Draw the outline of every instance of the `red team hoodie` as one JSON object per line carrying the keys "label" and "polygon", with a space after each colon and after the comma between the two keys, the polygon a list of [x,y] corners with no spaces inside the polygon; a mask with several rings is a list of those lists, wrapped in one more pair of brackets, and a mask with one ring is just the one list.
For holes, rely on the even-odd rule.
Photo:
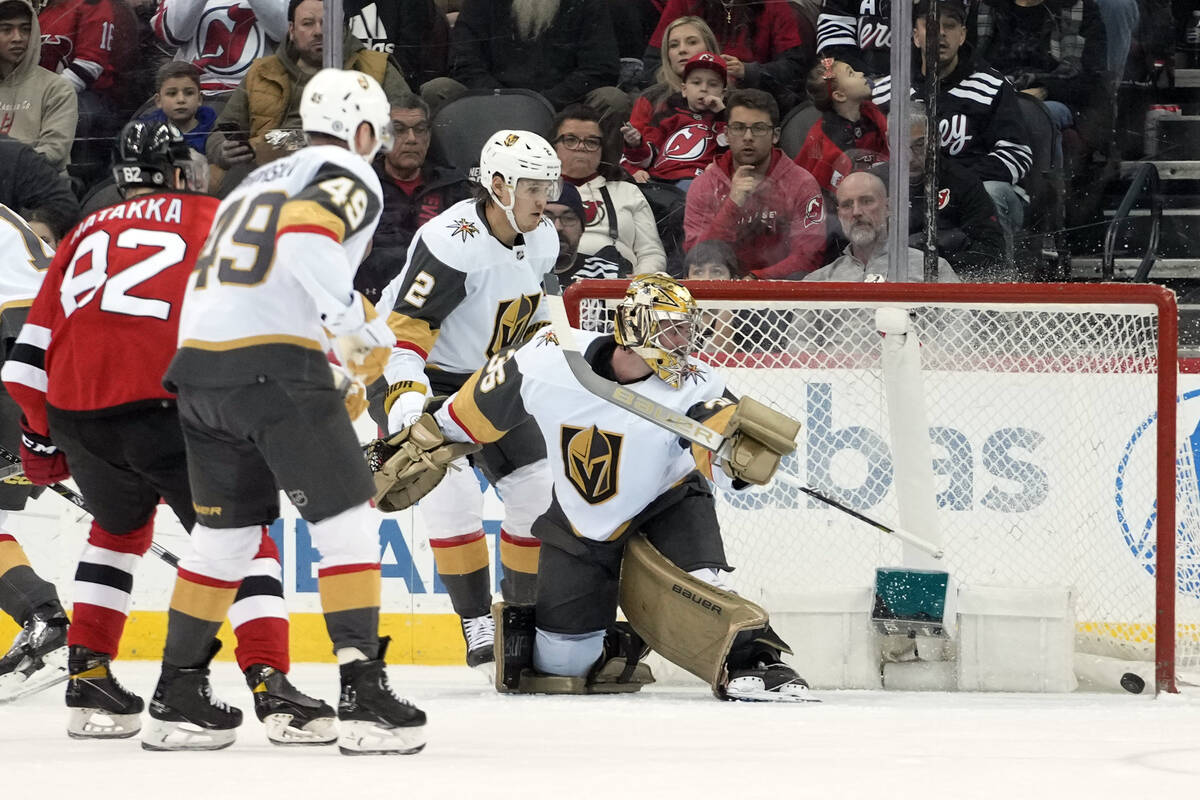
{"label": "red team hoodie", "polygon": [[741,208],[729,199],[733,168],[731,152],[721,155],[689,188],[685,210],[685,251],[706,240],[724,241],[734,248],[742,273],[761,278],[785,278],[795,273],[808,273],[823,265],[826,239],[823,194],[813,176],[790,160],[780,149],[774,147],[766,176]]}

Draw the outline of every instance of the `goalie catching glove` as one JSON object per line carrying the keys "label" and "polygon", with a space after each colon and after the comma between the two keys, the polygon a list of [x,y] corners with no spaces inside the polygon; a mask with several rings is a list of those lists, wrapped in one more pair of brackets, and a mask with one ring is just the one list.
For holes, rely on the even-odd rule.
{"label": "goalie catching glove", "polygon": [[720,464],[723,471],[732,479],[758,485],[765,485],[771,480],[783,456],[793,452],[796,446],[795,439],[801,427],[799,422],[748,397],[743,397],[737,404],[722,432],[727,436],[728,442],[722,449]]}
{"label": "goalie catching glove", "polygon": [[[333,348],[341,364],[356,378],[368,385],[381,376],[396,340],[385,319],[379,316],[371,302],[356,292],[355,301],[338,322],[337,328],[329,326],[335,334]],[[346,330],[349,324],[348,332],[337,334],[337,330]]]}
{"label": "goalie catching glove", "polygon": [[368,445],[367,455],[369,464],[374,474],[376,490],[374,500],[377,507],[384,512],[400,511],[413,505],[439,484],[448,469],[459,469],[452,462],[461,457],[480,450],[480,445],[472,443],[447,442],[431,414],[421,414],[415,422],[391,438],[377,440]]}

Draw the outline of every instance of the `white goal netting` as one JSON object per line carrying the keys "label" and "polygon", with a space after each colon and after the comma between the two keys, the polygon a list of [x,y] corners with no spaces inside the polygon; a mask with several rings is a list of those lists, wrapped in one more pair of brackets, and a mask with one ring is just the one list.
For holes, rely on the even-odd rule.
{"label": "white goal netting", "polygon": [[[1095,292],[1104,302],[1064,305],[1061,294],[1023,297],[979,287],[951,291],[910,287],[863,288],[853,300],[825,299],[836,295],[799,285],[787,299],[740,298],[706,299],[701,285],[696,287],[709,332],[701,358],[720,368],[734,393],[750,395],[802,421],[799,448],[781,467],[809,485],[883,522],[897,525],[897,512],[891,426],[911,423],[888,418],[879,362],[883,336],[875,329],[875,308],[884,304],[907,309],[918,337],[936,491],[936,518],[945,542],[946,568],[963,584],[1075,588],[1079,651],[1138,660],[1154,660],[1157,611],[1167,603],[1175,610],[1175,662],[1178,670],[1200,670],[1200,502],[1195,465],[1200,455],[1200,390],[1180,397],[1177,431],[1176,589],[1158,576],[1159,472],[1163,467],[1156,446],[1160,405],[1160,303],[1138,301],[1132,292]],[[762,493],[720,497],[718,504],[736,587],[773,610],[797,592],[872,584],[875,567],[901,564],[900,543],[779,483]],[[583,329],[605,329],[618,295],[609,284],[608,299],[587,296],[587,286],[574,290]]]}

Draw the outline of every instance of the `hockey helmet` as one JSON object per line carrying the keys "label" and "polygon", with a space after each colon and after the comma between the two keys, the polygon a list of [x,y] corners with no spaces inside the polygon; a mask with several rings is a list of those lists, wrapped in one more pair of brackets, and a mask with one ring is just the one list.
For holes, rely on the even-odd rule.
{"label": "hockey helmet", "polygon": [[701,328],[697,303],[688,289],[666,273],[658,272],[639,276],[630,283],[623,298],[616,307],[614,336],[617,343],[632,350],[644,359],[659,377],[674,388],[679,388],[688,373],[688,356],[699,349]]}
{"label": "hockey helmet", "polygon": [[192,151],[177,128],[167,121],[152,122],[132,121],[125,125],[117,138],[114,158],[113,175],[118,188],[123,196],[130,187],[141,186],[161,190],[179,189],[176,168],[186,177],[190,170],[192,162]]}
{"label": "hockey helmet", "polygon": [[[518,182],[522,180],[549,182],[547,199],[550,203],[557,199],[561,190],[561,161],[552,146],[542,137],[532,132],[516,130],[501,130],[489,137],[481,151],[479,165],[480,181],[492,199],[505,213],[510,224],[515,230],[520,231],[513,214]],[[506,205],[492,187],[493,177],[499,174],[508,190],[509,199]]]}
{"label": "hockey helmet", "polygon": [[370,153],[357,153],[370,163],[379,150],[390,151],[394,138],[391,125],[389,101],[376,80],[370,76],[358,71],[327,68],[316,73],[305,86],[300,105],[300,116],[305,133],[322,133],[344,141],[354,152],[354,138],[360,124],[365,122],[372,126],[376,139],[376,146]]}

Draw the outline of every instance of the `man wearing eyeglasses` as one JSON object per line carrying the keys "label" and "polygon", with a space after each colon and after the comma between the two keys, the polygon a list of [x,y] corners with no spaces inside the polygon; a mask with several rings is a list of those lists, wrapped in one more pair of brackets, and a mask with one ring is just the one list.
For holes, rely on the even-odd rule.
{"label": "man wearing eyeglasses", "polygon": [[392,103],[390,115],[394,142],[392,150],[378,158],[374,165],[383,189],[384,206],[369,256],[361,264],[355,276],[355,288],[376,303],[383,289],[399,272],[405,263],[408,248],[418,228],[454,204],[471,196],[472,190],[466,176],[459,171],[427,163],[426,158],[431,139],[430,112],[425,102],[415,95],[407,95]]}
{"label": "man wearing eyeglasses", "polygon": [[775,99],[762,90],[748,89],[731,93],[726,101],[729,117],[726,132],[730,151],[719,157],[689,188],[684,219],[685,251],[706,240],[724,241],[734,248],[741,269],[749,276],[766,279],[798,278],[820,267],[825,259],[826,231],[823,198],[819,185],[810,173],[794,163],[776,146],[779,139],[779,111]]}

